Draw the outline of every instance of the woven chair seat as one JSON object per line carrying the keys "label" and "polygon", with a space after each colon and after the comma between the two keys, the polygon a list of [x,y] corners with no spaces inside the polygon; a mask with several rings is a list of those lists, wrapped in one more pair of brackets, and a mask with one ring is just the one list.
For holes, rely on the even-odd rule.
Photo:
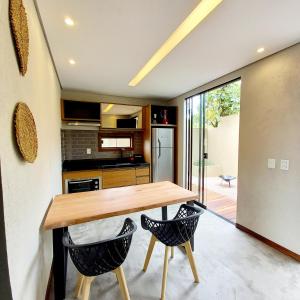
{"label": "woven chair seat", "polygon": [[75,245],[68,231],[63,235],[63,245],[69,249],[70,256],[74,264],[80,273],[85,276],[97,276],[114,270],[122,265],[128,253],[131,243],[133,233],[136,231],[137,227],[135,223],[129,218],[127,218],[119,234],[114,238],[88,244],[83,244]]}
{"label": "woven chair seat", "polygon": [[152,219],[144,214],[141,216],[141,220],[142,228],[149,231],[161,242],[167,246],[177,246],[182,244],[190,240],[194,233],[196,229],[200,215],[204,212],[202,209],[184,204],[179,207],[180,208],[175,217],[171,220],[161,221]]}

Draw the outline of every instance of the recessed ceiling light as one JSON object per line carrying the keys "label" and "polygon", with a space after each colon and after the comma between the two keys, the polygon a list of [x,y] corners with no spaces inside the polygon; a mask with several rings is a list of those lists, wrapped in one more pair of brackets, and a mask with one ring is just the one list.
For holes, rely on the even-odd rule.
{"label": "recessed ceiling light", "polygon": [[70,26],[74,26],[74,22],[73,19],[69,18],[71,17],[66,17],[64,20],[66,25]]}
{"label": "recessed ceiling light", "polygon": [[77,62],[73,59],[69,59],[69,63],[72,65],[75,65],[76,63]]}
{"label": "recessed ceiling light", "polygon": [[105,114],[106,113],[115,105],[113,104],[108,104],[104,110]]}
{"label": "recessed ceiling light", "polygon": [[265,49],[262,47],[257,49],[257,53],[261,53],[264,52]]}
{"label": "recessed ceiling light", "polygon": [[190,32],[194,29],[224,0],[202,0],[190,14],[179,26],[164,43],[154,54],[150,59],[128,84],[130,86],[135,86],[146,76],[178,45],[183,39],[187,37]]}

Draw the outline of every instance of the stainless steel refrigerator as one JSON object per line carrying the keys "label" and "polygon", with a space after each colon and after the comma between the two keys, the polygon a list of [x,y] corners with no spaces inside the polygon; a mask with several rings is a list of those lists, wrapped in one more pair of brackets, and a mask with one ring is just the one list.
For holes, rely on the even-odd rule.
{"label": "stainless steel refrigerator", "polygon": [[165,181],[169,181],[174,182],[174,128],[152,128],[152,176],[153,182]]}

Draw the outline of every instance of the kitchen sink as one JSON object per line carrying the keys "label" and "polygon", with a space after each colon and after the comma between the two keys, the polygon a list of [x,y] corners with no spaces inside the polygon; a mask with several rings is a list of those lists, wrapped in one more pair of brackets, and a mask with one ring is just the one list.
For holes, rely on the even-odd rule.
{"label": "kitchen sink", "polygon": [[105,168],[118,167],[134,166],[136,165],[136,164],[128,162],[125,162],[123,163],[107,164],[106,166],[106,164],[101,167]]}
{"label": "kitchen sink", "polygon": [[132,163],[126,162],[128,163],[124,162],[126,163],[117,163],[116,166],[131,166],[136,164]]}

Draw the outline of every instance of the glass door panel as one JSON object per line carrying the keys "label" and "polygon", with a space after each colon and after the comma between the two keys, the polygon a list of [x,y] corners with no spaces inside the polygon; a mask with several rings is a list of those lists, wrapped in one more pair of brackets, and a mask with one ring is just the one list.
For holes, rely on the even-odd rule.
{"label": "glass door panel", "polygon": [[201,185],[199,173],[201,167],[201,163],[199,159],[200,157],[200,146],[201,128],[200,124],[201,124],[200,120],[201,112],[201,105],[200,96],[198,95],[193,97],[192,102],[192,141],[191,145],[192,149],[192,161],[191,166],[192,170],[191,174],[192,178],[191,180],[192,186],[191,190],[198,193],[200,196],[200,187]]}
{"label": "glass door panel", "polygon": [[217,87],[201,94],[203,101],[205,124],[203,140],[204,149],[203,150],[205,158],[204,160],[203,183],[203,204],[211,211],[233,223],[236,221],[237,193],[238,161],[239,122],[240,102],[240,95],[241,79],[236,81]]}
{"label": "glass door panel", "polygon": [[190,98],[186,99],[186,162],[186,187],[195,192],[199,195],[199,201],[203,204],[203,194],[204,190],[203,185],[204,174],[203,161],[203,149],[204,145],[202,141],[204,136],[204,104],[202,95],[197,95]]}
{"label": "glass door panel", "polygon": [[204,206],[232,222],[235,222],[237,195],[237,186],[239,122],[241,80],[236,80],[186,99],[185,103],[186,129],[186,187],[199,194],[199,200]]}

